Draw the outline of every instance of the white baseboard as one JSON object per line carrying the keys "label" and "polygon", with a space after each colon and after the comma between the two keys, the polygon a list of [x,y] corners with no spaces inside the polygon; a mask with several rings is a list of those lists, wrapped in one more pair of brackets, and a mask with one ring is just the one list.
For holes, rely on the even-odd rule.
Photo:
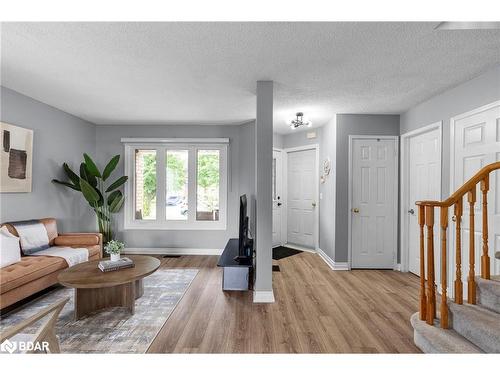
{"label": "white baseboard", "polygon": [[318,252],[316,250],[298,245],[287,243],[281,246],[287,247],[292,249],[307,252],[314,253]]}
{"label": "white baseboard", "polygon": [[397,263],[394,267],[393,269],[396,271],[400,271],[401,273],[401,264],[399,263]]}
{"label": "white baseboard", "polygon": [[127,254],[156,255],[221,255],[223,250],[221,249],[215,249],[193,248],[126,248],[122,252],[123,254]]}
{"label": "white baseboard", "polygon": [[348,262],[336,262],[333,260],[325,253],[320,249],[318,248],[317,252],[318,254],[332,270],[337,271],[347,271],[349,270],[349,266]]}
{"label": "white baseboard", "polygon": [[274,303],[275,301],[274,294],[272,290],[270,291],[260,291],[254,290],[253,295],[253,302],[256,303]]}

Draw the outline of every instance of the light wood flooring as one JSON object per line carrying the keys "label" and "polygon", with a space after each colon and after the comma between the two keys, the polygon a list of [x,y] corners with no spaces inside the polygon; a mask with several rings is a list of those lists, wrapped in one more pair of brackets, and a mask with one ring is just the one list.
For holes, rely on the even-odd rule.
{"label": "light wood flooring", "polygon": [[198,268],[200,272],[149,348],[149,353],[409,353],[420,352],[413,342],[413,330],[410,324],[410,317],[418,308],[418,278],[411,274],[392,271],[366,270],[342,271],[332,271],[318,255],[304,252],[278,261],[272,261],[280,266],[281,272],[273,272],[273,284],[276,304],[253,304],[251,292],[222,292],[221,287],[222,270],[216,267],[218,256],[185,256],[178,258],[162,258],[162,267]]}

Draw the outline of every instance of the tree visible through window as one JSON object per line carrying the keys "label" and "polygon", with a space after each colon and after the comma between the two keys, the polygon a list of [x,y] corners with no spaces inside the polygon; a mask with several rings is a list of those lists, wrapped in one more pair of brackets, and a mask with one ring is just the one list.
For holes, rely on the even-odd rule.
{"label": "tree visible through window", "polygon": [[197,211],[196,216],[197,220],[211,221],[215,221],[219,220],[219,175],[220,163],[219,150],[198,150],[197,167]]}

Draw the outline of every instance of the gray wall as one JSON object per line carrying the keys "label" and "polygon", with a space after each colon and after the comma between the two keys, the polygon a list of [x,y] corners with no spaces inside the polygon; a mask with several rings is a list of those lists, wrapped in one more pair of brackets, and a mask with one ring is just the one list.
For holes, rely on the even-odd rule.
{"label": "gray wall", "polygon": [[257,215],[256,224],[256,257],[255,262],[256,268],[254,290],[257,292],[268,292],[272,290],[272,177],[273,139],[273,107],[274,85],[273,81],[257,81],[257,89],[255,135],[255,179],[256,211]]}
{"label": "gray wall", "polygon": [[167,126],[153,125],[101,125],[97,127],[96,144],[97,160],[101,168],[114,154],[120,154],[122,157],[115,173],[120,174],[124,173],[123,155],[124,147],[121,141],[121,137],[153,138],[157,137],[170,138],[197,138],[226,137],[231,138],[228,153],[228,205],[227,230],[123,230],[123,210],[116,216],[117,236],[124,241],[127,247],[139,248],[144,247],[176,247],[222,249],[230,237],[238,237],[238,215],[240,190],[254,195],[253,163],[250,159],[254,158],[253,140],[250,129],[254,127],[253,123],[240,126],[225,126],[209,125],[201,126],[171,125]]}
{"label": "gray wall", "polygon": [[337,114],[337,136],[336,140],[337,148],[336,171],[337,169],[336,182],[336,191],[335,256],[334,260],[337,262],[348,262],[348,253],[348,148],[349,150],[348,139],[349,135],[400,135],[399,123],[400,121],[399,115],[380,115],[358,114]]}
{"label": "gray wall", "polygon": [[238,148],[239,158],[239,165],[238,169],[239,173],[239,195],[246,194],[247,196],[247,213],[249,217],[249,230],[251,235],[255,234],[255,221],[256,217],[255,196],[255,120],[246,124],[239,126],[239,144]]}
{"label": "gray wall", "polygon": [[33,180],[31,193],[0,193],[0,200],[1,205],[0,214],[1,222],[47,217],[53,217],[57,219],[59,231],[90,231],[96,229],[96,223],[90,209],[80,193],[52,183],[50,179],[55,178],[64,179],[65,175],[62,169],[62,163],[66,162],[77,170],[85,152],[95,155],[95,144],[96,126],[90,123],[9,89],[1,86],[1,121],[34,130],[33,159]]}
{"label": "gray wall", "polygon": [[334,250],[335,248],[335,191],[336,187],[335,183],[336,179],[336,132],[336,117],[335,117],[320,129],[321,136],[319,137],[320,149],[320,158],[319,167],[321,176],[323,172],[323,163],[328,157],[331,162],[331,171],[324,184],[320,184],[320,199],[319,246],[322,251],[328,255],[331,259],[335,258]]}
{"label": "gray wall", "polygon": [[[293,132],[289,134],[283,136],[283,148],[290,148],[320,143],[322,128],[313,128],[315,129],[310,129]],[[315,131],[318,137],[309,140],[306,136],[307,132]]]}
{"label": "gray wall", "polygon": [[497,67],[473,79],[461,84],[414,107],[401,115],[401,126],[400,130],[402,134],[439,121],[443,121],[442,153],[442,197],[446,199],[450,194],[449,188],[450,174],[450,118],[490,103],[500,100],[500,66]]}
{"label": "gray wall", "polygon": [[273,146],[274,148],[278,148],[282,149],[283,147],[283,137],[285,137],[281,134],[275,133],[273,133]]}

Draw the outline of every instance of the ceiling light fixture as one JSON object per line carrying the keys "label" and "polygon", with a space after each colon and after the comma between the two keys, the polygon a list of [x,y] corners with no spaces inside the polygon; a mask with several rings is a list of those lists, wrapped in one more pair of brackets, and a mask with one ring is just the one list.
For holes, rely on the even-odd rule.
{"label": "ceiling light fixture", "polygon": [[296,129],[303,126],[310,127],[312,126],[312,122],[305,119],[304,116],[303,112],[297,112],[296,114],[296,118],[289,121],[289,125],[292,129]]}

